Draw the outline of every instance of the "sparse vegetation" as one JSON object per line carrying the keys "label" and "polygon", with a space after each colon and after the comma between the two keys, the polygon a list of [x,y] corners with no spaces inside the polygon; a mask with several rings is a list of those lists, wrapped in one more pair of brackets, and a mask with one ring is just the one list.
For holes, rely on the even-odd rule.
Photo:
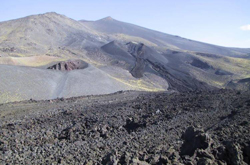
{"label": "sparse vegetation", "polygon": [[95,21],[77,21],[55,13],[46,13],[0,23],[0,164],[84,164],[88,165],[99,164],[136,164],[140,165],[157,164],[219,165],[232,164],[242,165],[250,163],[250,123],[249,111],[250,107],[250,58],[250,49],[228,48],[199,42],[192,40],[155,31],[116,20],[110,17]]}

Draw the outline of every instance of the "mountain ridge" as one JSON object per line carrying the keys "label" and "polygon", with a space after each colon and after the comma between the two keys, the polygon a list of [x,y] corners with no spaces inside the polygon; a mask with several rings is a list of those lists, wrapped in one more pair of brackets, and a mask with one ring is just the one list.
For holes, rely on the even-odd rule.
{"label": "mountain ridge", "polygon": [[172,36],[186,40],[188,40],[198,42],[204,44],[210,45],[213,46],[217,46],[225,48],[238,49],[247,50],[245,51],[250,51],[250,48],[242,48],[232,47],[228,47],[217,45],[212,44],[203,42],[201,41],[191,40],[187,38],[182,37],[177,35],[173,35],[163,32],[157,30],[153,30],[149,28],[146,28],[142,26],[136,25],[132,23],[129,23],[121,21],[115,19],[110,16],[105,17],[97,20],[96,21],[90,20],[80,20],[78,21],[68,17],[62,14],[61,14],[54,12],[47,12],[43,14],[36,14],[24,17],[14,19],[6,21],[0,22],[0,24],[3,23],[9,22],[10,21],[14,21],[22,19],[32,18],[41,16],[44,17],[42,16],[52,17],[50,16],[63,17],[69,19],[73,20],[71,21],[82,22],[94,22],[107,21],[111,21],[123,23],[139,28],[146,29],[144,30],[148,30],[164,35],[168,35]]}

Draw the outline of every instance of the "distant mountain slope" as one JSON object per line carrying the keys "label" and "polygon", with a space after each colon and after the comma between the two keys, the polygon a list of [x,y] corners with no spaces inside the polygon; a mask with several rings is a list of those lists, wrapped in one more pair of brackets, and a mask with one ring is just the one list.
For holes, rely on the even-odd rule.
{"label": "distant mountain slope", "polygon": [[55,13],[47,13],[45,14],[35,15],[13,20],[0,23],[0,48],[1,56],[31,56],[45,54],[52,54],[56,52],[60,47],[69,46],[74,47],[76,44],[78,48],[94,44],[98,46],[98,41],[93,37],[91,37],[91,31],[77,21]]}
{"label": "distant mountain slope", "polygon": [[152,30],[135,25],[119,21],[116,20],[110,17],[106,17],[106,18],[96,21],[88,21],[90,22],[83,21],[79,21],[83,24],[89,27],[90,28],[103,33],[106,33],[107,35],[112,34],[112,35],[117,34],[124,34],[130,36],[134,36],[142,38],[147,40],[155,44],[160,47],[174,49],[179,49],[183,50],[203,52],[229,56],[246,56],[246,53],[250,53],[250,49],[228,48],[204,43],[187,39],[177,36],[167,34]]}
{"label": "distant mountain slope", "polygon": [[59,48],[68,47],[79,50],[85,51],[85,48],[95,46],[99,47],[104,44],[115,40],[126,42],[133,41],[142,42],[149,46],[153,46],[163,51],[167,49],[201,52],[236,57],[249,57],[250,49],[233,48],[229,48],[208,44],[187,39],[176,36],[163,33],[152,30],[135,25],[118,21],[110,17],[95,21],[76,21],[65,16],[55,13],[46,13],[44,14],[34,15],[14,20],[2,22],[0,24],[0,56],[31,56],[45,54],[56,54]]}
{"label": "distant mountain slope", "polygon": [[[14,20],[2,22],[0,24],[0,102],[15,101],[29,99],[49,99],[59,97],[68,97],[92,94],[99,94],[110,93],[122,90],[131,90],[154,91],[174,90],[180,92],[192,90],[205,90],[217,88],[224,88],[230,81],[235,80],[244,79],[250,77],[250,49],[232,48],[228,48],[185,39],[180,37],[155,31],[131,24],[115,20],[110,17],[95,21],[77,21],[60,14],[54,13],[46,13],[44,14],[34,15]],[[56,64],[65,65],[64,61],[69,60],[81,60],[87,63],[89,67],[82,69],[67,72],[46,70],[47,68]]]}

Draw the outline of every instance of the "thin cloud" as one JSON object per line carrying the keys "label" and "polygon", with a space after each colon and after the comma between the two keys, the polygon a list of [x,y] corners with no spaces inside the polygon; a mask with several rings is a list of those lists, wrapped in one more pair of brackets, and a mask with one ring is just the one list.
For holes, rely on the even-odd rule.
{"label": "thin cloud", "polygon": [[246,31],[250,31],[250,23],[249,25],[245,25],[240,27],[240,29]]}

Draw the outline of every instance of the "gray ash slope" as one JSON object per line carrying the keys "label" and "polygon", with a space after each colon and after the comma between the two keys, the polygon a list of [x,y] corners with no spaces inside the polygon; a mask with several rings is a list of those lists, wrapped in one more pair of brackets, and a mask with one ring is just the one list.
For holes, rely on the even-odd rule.
{"label": "gray ash slope", "polygon": [[[162,33],[127,23],[121,22],[109,17],[95,21],[77,21],[56,13],[45,13],[0,23],[0,63],[6,65],[1,65],[0,70],[1,74],[0,89],[0,102],[7,102],[31,99],[53,99],[59,97],[69,97],[80,96],[90,94],[106,94],[121,90],[160,91],[171,89],[178,91],[182,91],[202,89],[223,88],[231,81],[248,78],[250,74],[250,70],[249,49],[231,48],[222,47],[194,41],[171,35]],[[45,59],[53,59],[52,64],[59,64],[58,62],[70,60],[81,60],[87,63],[88,67],[83,69],[74,70],[67,73],[43,70],[48,67],[49,62]],[[44,83],[45,94],[40,95],[41,85],[37,84],[40,80]],[[15,77],[17,70],[21,70],[20,75],[22,79]],[[38,67],[36,69],[27,67],[28,66]],[[18,67],[19,63],[25,67]],[[39,57],[44,57],[40,62]],[[37,57],[37,61],[32,58]],[[36,61],[39,65],[35,66]],[[24,74],[30,71],[30,74]]]}
{"label": "gray ash slope", "polygon": [[185,93],[153,93],[121,92],[114,94],[99,96],[94,96],[56,100],[44,101],[29,101],[17,103],[12,103],[0,105],[1,112],[0,147],[0,152],[2,156],[0,160],[1,164],[31,163],[38,164],[155,164],[187,164],[242,165],[250,163],[250,157],[249,153],[250,145],[249,137],[250,119],[249,111],[250,105],[250,92],[241,92],[230,90],[217,90],[215,91],[200,91]]}

